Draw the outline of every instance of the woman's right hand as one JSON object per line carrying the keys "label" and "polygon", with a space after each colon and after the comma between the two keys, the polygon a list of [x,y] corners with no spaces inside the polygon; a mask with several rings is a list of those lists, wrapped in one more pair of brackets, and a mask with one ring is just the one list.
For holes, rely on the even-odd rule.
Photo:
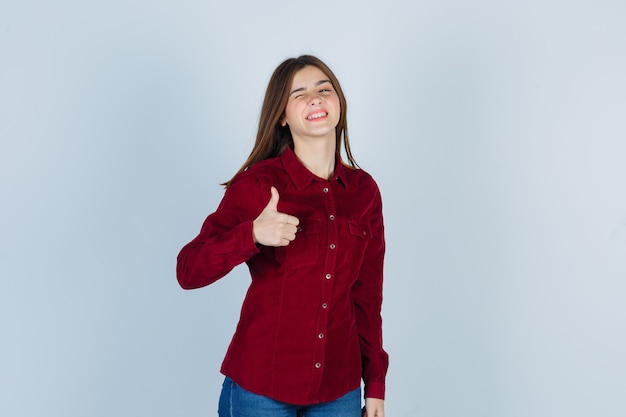
{"label": "woman's right hand", "polygon": [[277,207],[279,199],[279,195],[277,189],[271,186],[271,197],[268,204],[253,222],[253,234],[255,243],[265,246],[271,246],[275,247],[286,246],[296,238],[297,226],[299,223],[299,219],[293,216],[279,212]]}

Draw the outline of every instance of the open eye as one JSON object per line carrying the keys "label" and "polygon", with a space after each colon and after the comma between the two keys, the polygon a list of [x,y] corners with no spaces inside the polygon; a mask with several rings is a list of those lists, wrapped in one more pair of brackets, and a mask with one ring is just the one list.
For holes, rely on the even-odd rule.
{"label": "open eye", "polygon": [[327,95],[333,92],[333,86],[328,83],[323,86],[320,87],[319,92],[321,94]]}

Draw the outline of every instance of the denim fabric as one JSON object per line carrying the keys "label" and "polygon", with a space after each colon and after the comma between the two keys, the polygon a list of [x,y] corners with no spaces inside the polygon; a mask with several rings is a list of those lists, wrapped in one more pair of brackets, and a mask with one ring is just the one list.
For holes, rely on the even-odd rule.
{"label": "denim fabric", "polygon": [[218,417],[361,417],[361,391],[360,387],[331,402],[305,406],[293,405],[277,401],[270,398],[252,393],[240,387],[231,378],[225,377],[219,401]]}

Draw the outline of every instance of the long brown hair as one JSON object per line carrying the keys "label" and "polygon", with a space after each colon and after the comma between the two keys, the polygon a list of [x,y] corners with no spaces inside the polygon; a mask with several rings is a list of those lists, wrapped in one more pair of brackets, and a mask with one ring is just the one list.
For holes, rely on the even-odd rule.
{"label": "long brown hair", "polygon": [[330,80],[338,96],[340,103],[340,116],[336,129],[336,148],[339,152],[343,144],[349,166],[358,167],[352,155],[348,139],[347,118],[347,103],[339,82],[335,75],[327,65],[315,56],[306,55],[295,58],[290,58],[281,63],[275,70],[271,77],[267,87],[261,111],[256,139],[253,149],[244,164],[230,180],[222,184],[227,187],[231,184],[235,176],[260,161],[278,156],[289,146],[292,150],[294,146],[292,136],[288,126],[281,126],[281,120],[284,115],[292,82],[296,72],[307,66],[313,66],[321,70]]}

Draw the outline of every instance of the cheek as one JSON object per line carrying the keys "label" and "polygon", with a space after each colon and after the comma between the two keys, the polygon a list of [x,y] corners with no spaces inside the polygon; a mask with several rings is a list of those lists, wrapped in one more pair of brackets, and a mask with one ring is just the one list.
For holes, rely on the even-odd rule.
{"label": "cheek", "polygon": [[341,111],[341,106],[338,98],[335,98],[333,101],[333,105],[338,118],[340,117]]}
{"label": "cheek", "polygon": [[337,96],[333,96],[335,97],[331,97],[326,100],[326,104],[330,107],[332,107],[333,111],[338,114],[341,112],[341,107],[339,99]]}
{"label": "cheek", "polygon": [[298,116],[300,113],[299,109],[295,105],[291,104],[285,108],[284,115],[284,119],[288,124],[289,122],[290,121],[295,120],[299,118]]}

